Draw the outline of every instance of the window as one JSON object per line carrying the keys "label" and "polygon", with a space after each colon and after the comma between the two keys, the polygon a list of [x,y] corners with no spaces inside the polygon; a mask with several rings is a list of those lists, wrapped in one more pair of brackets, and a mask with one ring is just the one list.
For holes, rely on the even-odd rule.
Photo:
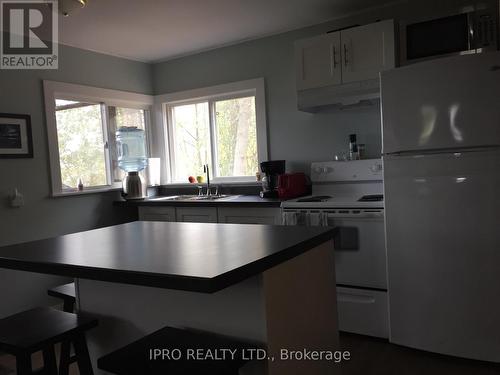
{"label": "window", "polygon": [[62,186],[64,191],[76,187],[79,179],[86,182],[87,186],[103,186],[107,185],[106,168],[106,158],[104,146],[104,134],[102,124],[102,109],[100,104],[89,103],[56,99],[56,121]]}
{"label": "window", "polygon": [[245,176],[253,176],[259,170],[257,150],[257,142],[255,110],[255,96],[245,97],[232,99],[222,100],[214,102],[215,120],[215,137],[217,161],[216,168],[218,176],[222,177]]}
{"label": "window", "polygon": [[161,98],[167,121],[169,167],[170,183],[186,183],[189,176],[203,175],[203,164],[210,164],[212,177],[217,182],[255,181],[255,174],[259,169],[259,162],[267,159],[267,148],[263,78],[163,96]]}
{"label": "window", "polygon": [[199,103],[173,106],[170,108],[172,125],[172,135],[175,140],[171,146],[173,151],[171,156],[173,163],[173,181],[186,182],[189,176],[202,174],[203,169],[203,165],[211,162],[210,135],[208,102],[201,102]]}
{"label": "window", "polygon": [[119,186],[124,174],[118,167],[115,139],[116,130],[123,126],[140,128],[145,130],[147,135],[150,108],[152,103],[152,98],[148,96],[117,91],[55,82],[44,81],[45,98],[53,195],[73,193],[78,191],[78,182],[82,181],[84,188],[84,192],[107,190]]}

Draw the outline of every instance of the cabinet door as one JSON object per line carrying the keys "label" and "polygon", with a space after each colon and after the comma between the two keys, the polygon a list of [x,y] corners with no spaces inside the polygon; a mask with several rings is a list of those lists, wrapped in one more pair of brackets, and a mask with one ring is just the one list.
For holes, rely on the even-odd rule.
{"label": "cabinet door", "polygon": [[139,207],[139,220],[144,221],[156,221],[175,222],[176,218],[175,207]]}
{"label": "cabinet door", "polygon": [[279,208],[238,208],[234,207],[226,208],[220,207],[218,210],[218,223],[257,224],[277,225],[281,223],[281,212]]}
{"label": "cabinet door", "polygon": [[384,21],[344,30],[340,32],[342,45],[342,82],[346,83],[378,78],[381,71],[394,68],[395,64],[394,31],[394,23],[392,19]]}
{"label": "cabinet door", "polygon": [[176,217],[178,222],[193,222],[216,223],[217,221],[217,208],[213,207],[176,207]]}
{"label": "cabinet door", "polygon": [[340,64],[341,60],[340,41],[340,32],[335,32],[311,38],[298,40],[295,44],[296,80],[297,90],[301,90],[326,86],[341,83],[341,71]]}

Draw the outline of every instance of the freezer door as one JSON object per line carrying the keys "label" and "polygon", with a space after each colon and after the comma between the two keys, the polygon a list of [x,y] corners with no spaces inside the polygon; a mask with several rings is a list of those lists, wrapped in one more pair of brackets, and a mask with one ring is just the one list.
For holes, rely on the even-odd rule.
{"label": "freezer door", "polygon": [[500,145],[500,52],[496,52],[440,59],[408,66],[381,73],[381,91],[383,150],[384,154],[404,151],[455,148],[464,148],[488,145]]}
{"label": "freezer door", "polygon": [[434,352],[500,363],[500,152],[491,151],[406,157],[384,157],[386,237],[388,262],[388,281],[390,308],[390,340],[394,343]]}

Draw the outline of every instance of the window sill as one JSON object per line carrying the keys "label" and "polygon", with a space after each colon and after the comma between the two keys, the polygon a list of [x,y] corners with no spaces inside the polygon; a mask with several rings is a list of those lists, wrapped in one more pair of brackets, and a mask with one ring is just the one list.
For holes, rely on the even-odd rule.
{"label": "window sill", "polygon": [[109,192],[122,190],[121,189],[121,187],[108,187],[104,188],[98,188],[92,189],[92,188],[81,190],[83,191],[74,190],[76,191],[68,191],[57,193],[53,193],[52,196],[54,198],[66,197],[71,196],[75,196],[92,194]]}

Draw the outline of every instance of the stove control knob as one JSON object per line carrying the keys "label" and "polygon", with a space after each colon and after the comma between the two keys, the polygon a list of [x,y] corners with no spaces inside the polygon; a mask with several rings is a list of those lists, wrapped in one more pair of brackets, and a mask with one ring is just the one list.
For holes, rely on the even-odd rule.
{"label": "stove control knob", "polygon": [[315,166],[314,171],[316,174],[321,174],[322,172],[322,167],[316,167]]}
{"label": "stove control knob", "polygon": [[374,173],[381,172],[382,170],[382,165],[377,163],[378,164],[373,164],[371,167],[371,171]]}

